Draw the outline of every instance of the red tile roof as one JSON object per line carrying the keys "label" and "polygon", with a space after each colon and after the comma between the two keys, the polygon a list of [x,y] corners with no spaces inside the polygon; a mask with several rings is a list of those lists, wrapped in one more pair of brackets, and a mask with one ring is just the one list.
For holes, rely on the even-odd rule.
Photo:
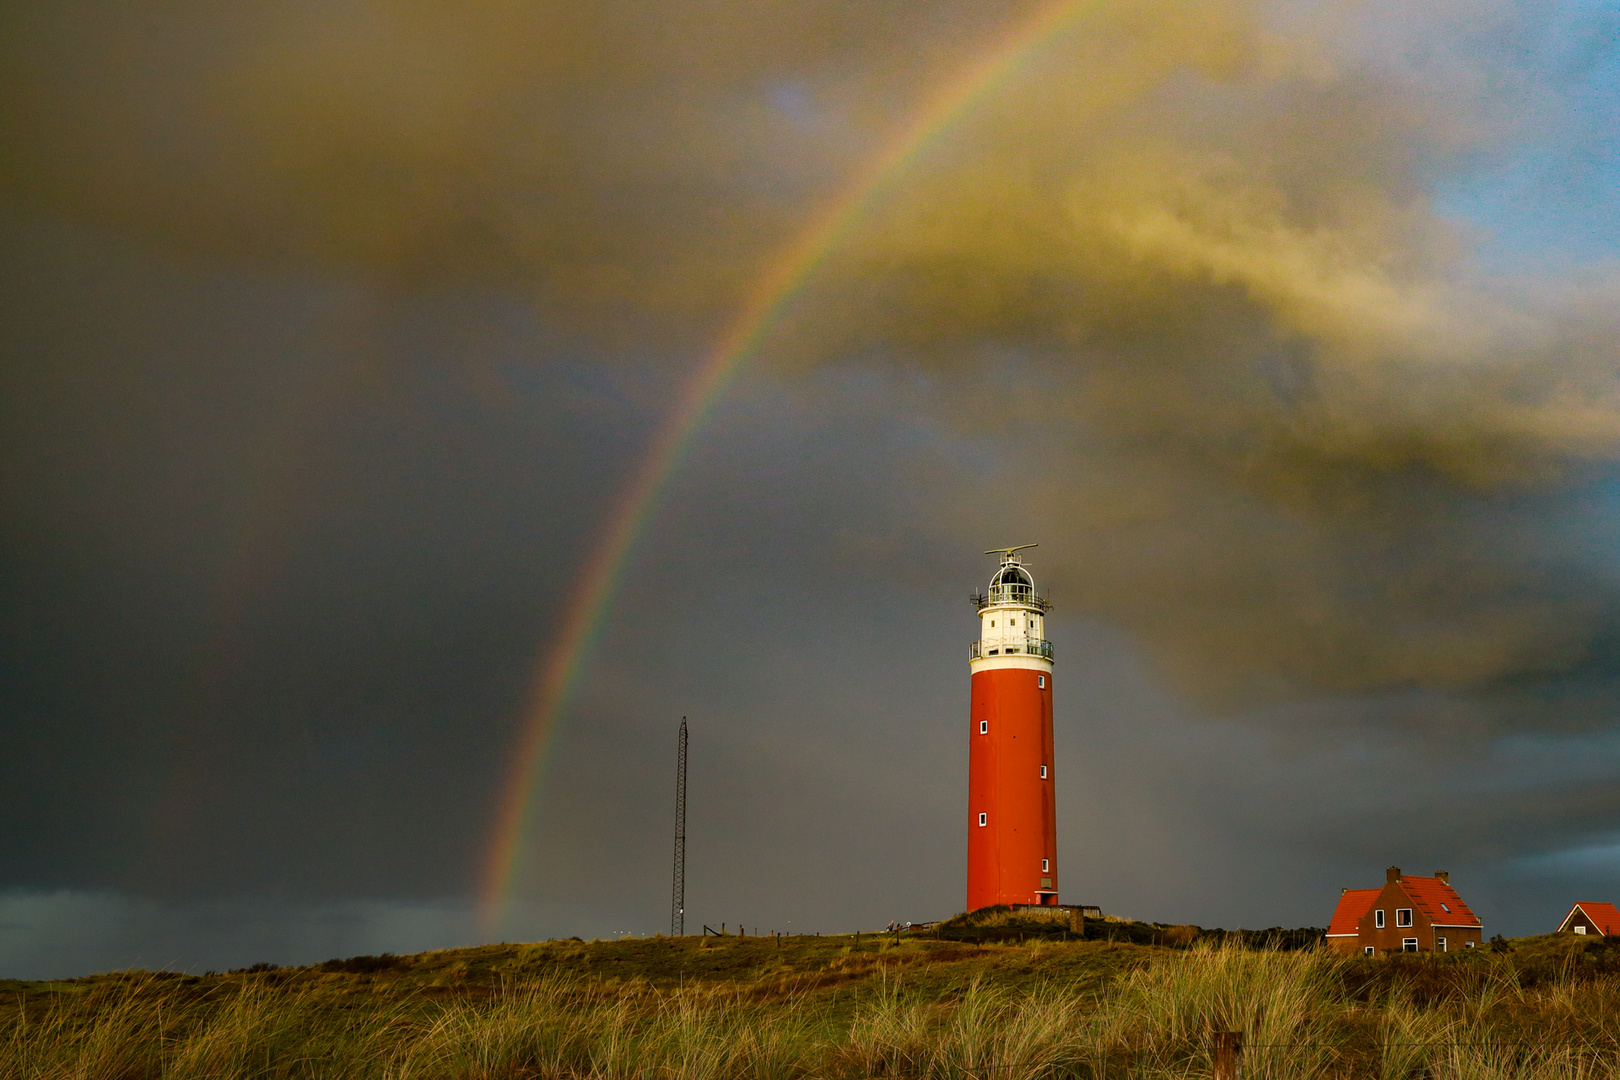
{"label": "red tile roof", "polygon": [[[1570,915],[1574,914],[1574,908],[1580,909],[1597,929],[1606,936],[1620,933],[1620,911],[1613,903],[1591,902],[1577,902],[1572,909]],[[1563,922],[1568,923],[1569,915]]]}
{"label": "red tile roof", "polygon": [[1326,935],[1357,935],[1359,919],[1367,913],[1382,890],[1376,889],[1351,889],[1343,893],[1331,919]]}
{"label": "red tile roof", "polygon": [[1452,887],[1438,878],[1409,876],[1403,874],[1398,883],[1412,900],[1415,906],[1424,912],[1432,924],[1482,926],[1481,920],[1475,915]]}

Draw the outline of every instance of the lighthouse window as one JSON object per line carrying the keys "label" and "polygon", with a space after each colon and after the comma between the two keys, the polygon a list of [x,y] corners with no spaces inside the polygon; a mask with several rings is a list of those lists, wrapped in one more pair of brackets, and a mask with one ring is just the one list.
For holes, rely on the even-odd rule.
{"label": "lighthouse window", "polygon": [[987,825],[987,813],[980,812],[978,816],[978,824],[982,827]]}
{"label": "lighthouse window", "polygon": [[1042,675],[1038,675],[1038,688],[1044,689],[1046,686],[1046,679],[1043,673]]}
{"label": "lighthouse window", "polygon": [[979,724],[979,734],[987,734],[988,730],[988,720],[981,720]]}
{"label": "lighthouse window", "polygon": [[1040,765],[1040,776],[1043,780],[1048,778],[1048,766],[1044,765]]}
{"label": "lighthouse window", "polygon": [[1049,872],[1049,859],[1042,858],[1042,872]]}

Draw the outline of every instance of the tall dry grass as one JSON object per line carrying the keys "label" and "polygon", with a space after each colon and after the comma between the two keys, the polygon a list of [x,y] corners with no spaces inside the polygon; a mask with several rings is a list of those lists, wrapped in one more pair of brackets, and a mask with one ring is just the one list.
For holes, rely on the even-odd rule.
{"label": "tall dry grass", "polygon": [[336,1077],[384,1080],[563,1078],[598,1080],[778,1080],[913,1077],[923,1080],[1043,1080],[1060,1077],[1161,1079],[1209,1076],[1209,1032],[1236,1029],[1245,1033],[1244,1080],[1311,1078],[1386,1080],[1581,1080],[1617,1074],[1613,1030],[1620,989],[1611,982],[1570,980],[1527,991],[1503,976],[1459,984],[1458,994],[1423,997],[1399,977],[1351,992],[1346,962],[1326,953],[1266,953],[1225,947],[1160,955],[1093,994],[1053,977],[1017,989],[980,983],[926,998],[895,979],[876,983],[852,1009],[819,997],[759,998],[747,988],[612,986],[559,976],[509,985],[485,997],[335,997],[313,988],[252,982],[202,991],[175,987],[172,980],[127,980],[40,1011],[23,1011],[0,1030],[0,1076],[22,1080],[219,1080]]}

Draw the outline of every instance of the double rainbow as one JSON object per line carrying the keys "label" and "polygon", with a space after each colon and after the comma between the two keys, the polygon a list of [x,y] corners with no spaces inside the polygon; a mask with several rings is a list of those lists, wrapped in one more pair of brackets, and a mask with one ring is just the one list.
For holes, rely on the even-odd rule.
{"label": "double rainbow", "polygon": [[567,607],[566,616],[538,670],[500,801],[480,889],[480,917],[486,933],[498,928],[510,898],[529,813],[551,735],[568,704],[627,565],[669,479],[742,364],[754,355],[784,312],[824,260],[849,235],[867,207],[904,172],[908,163],[1050,40],[1063,32],[1094,0],[1053,0],[1040,6],[931,97],[906,129],[847,185],[776,258],[714,349],[705,358],[649,447],[617,504]]}

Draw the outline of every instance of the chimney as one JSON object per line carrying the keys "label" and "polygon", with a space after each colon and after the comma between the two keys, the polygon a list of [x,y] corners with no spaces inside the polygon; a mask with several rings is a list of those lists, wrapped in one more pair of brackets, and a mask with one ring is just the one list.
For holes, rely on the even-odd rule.
{"label": "chimney", "polygon": [[1434,873],[1434,877],[1443,884],[1449,885],[1449,872],[1443,870],[1439,870]]}
{"label": "chimney", "polygon": [[1392,866],[1386,869],[1386,883],[1391,883],[1401,881],[1401,872],[1399,866]]}

